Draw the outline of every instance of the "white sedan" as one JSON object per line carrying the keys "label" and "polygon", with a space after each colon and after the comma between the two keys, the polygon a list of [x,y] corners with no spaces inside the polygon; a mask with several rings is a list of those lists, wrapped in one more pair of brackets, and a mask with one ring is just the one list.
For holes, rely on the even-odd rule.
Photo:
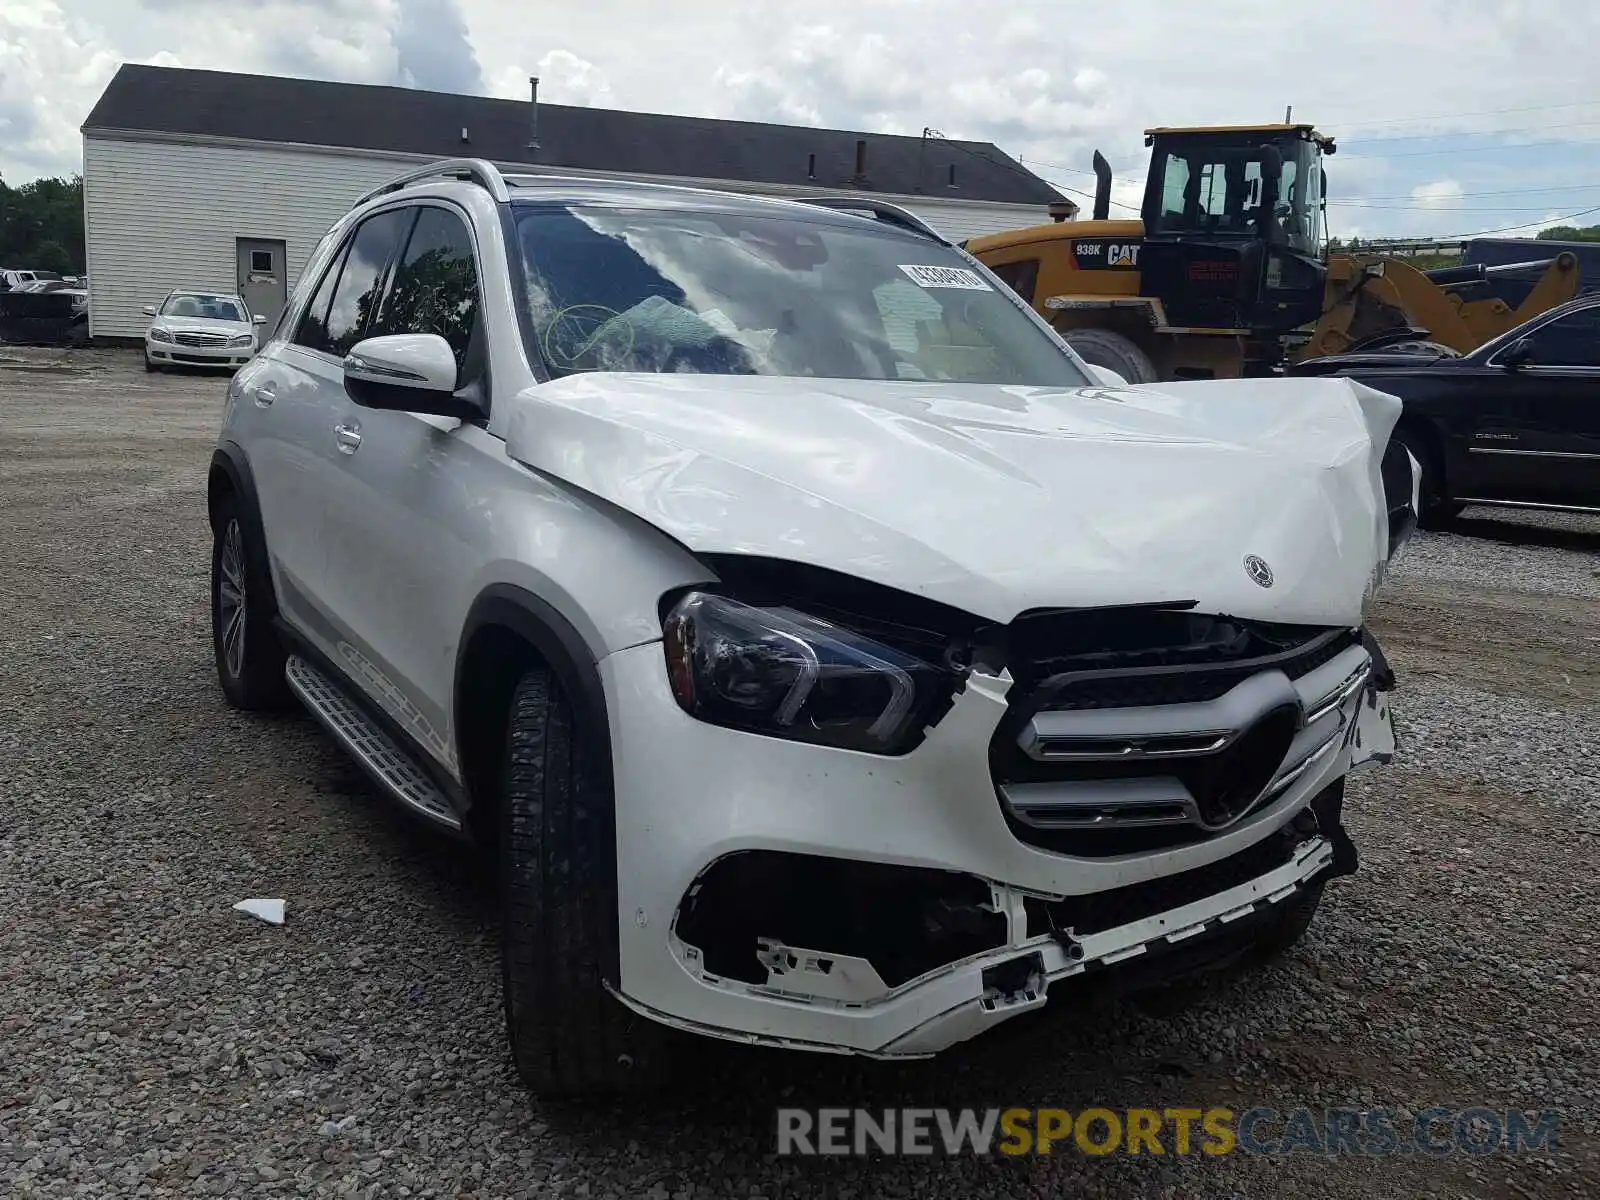
{"label": "white sedan", "polygon": [[145,368],[151,372],[169,365],[237,367],[246,363],[257,351],[257,327],[265,322],[264,316],[252,316],[240,296],[175,290],[167,295],[160,306],[145,306],[144,313],[153,318],[145,336]]}

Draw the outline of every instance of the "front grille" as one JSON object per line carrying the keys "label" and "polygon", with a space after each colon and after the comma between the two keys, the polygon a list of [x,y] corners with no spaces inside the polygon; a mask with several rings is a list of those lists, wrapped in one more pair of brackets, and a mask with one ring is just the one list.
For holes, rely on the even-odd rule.
{"label": "front grille", "polygon": [[225,346],[228,341],[229,335],[216,333],[186,331],[174,333],[174,339],[177,344],[195,347],[211,348]]}
{"label": "front grille", "polygon": [[[1041,653],[1013,668],[1018,680],[990,746],[991,773],[1006,820],[1021,841],[1058,853],[1096,858],[1161,850],[1203,841],[1265,809],[1299,777],[1288,773],[1311,749],[1326,753],[1344,722],[1327,706],[1315,730],[1306,719],[1312,712],[1292,685],[1360,644],[1355,630],[1276,626],[1168,611],[1125,610],[1094,615],[1100,628],[1090,636],[1071,628],[1035,629],[1032,642]],[[1303,733],[1329,742],[1312,746],[1296,741]],[[1051,620],[1065,625],[1074,614],[1061,614]]]}

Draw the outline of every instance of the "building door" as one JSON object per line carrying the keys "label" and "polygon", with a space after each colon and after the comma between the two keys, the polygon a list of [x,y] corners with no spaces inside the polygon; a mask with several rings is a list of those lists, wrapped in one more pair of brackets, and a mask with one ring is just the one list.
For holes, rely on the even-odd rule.
{"label": "building door", "polygon": [[286,278],[286,247],[284,241],[239,238],[236,243],[238,291],[252,314],[265,316],[266,323],[262,330],[263,335],[275,325],[287,299]]}

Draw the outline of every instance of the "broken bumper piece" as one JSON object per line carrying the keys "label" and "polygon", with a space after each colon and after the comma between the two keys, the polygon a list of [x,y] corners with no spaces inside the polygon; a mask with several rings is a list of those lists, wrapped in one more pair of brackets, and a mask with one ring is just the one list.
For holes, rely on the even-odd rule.
{"label": "broken bumper piece", "polygon": [[[997,887],[991,889],[996,918],[1004,925],[1012,918],[1024,928],[1019,941],[974,954],[892,987],[867,957],[802,948],[764,938],[758,959],[768,976],[761,985],[702,973],[703,982],[736,990],[772,1006],[770,1034],[718,1029],[658,1011],[625,996],[619,998],[641,1014],[690,1031],[738,1041],[890,1059],[928,1057],[1021,1014],[1044,1006],[1051,986],[1187,948],[1209,939],[1228,946],[1228,933],[1261,923],[1315,880],[1337,874],[1334,837],[1317,834],[1300,839],[1277,867],[1201,898],[1092,932],[1050,928],[1052,902]],[[803,1023],[784,1020],[785,1010],[831,1013],[841,1034],[836,1042],[810,1041],[781,1032]],[[680,942],[677,948],[692,970],[703,966],[703,952]],[[1186,882],[1181,875],[1156,882],[1174,894],[1181,894]]]}

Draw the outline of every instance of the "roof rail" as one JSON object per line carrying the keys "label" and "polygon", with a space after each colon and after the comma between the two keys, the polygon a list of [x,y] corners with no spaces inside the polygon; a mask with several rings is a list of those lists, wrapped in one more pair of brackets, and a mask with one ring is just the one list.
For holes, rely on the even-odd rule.
{"label": "roof rail", "polygon": [[930,238],[948,246],[951,242],[920,218],[905,208],[880,200],[850,196],[829,196],[782,197],[798,203],[810,204],[840,210],[872,213],[875,218]]}
{"label": "roof rail", "polygon": [[476,183],[487,191],[496,202],[506,203],[509,197],[501,172],[491,163],[483,159],[460,158],[440,160],[417,168],[363,194],[351,207],[355,207],[423,180],[443,176],[447,176]]}

